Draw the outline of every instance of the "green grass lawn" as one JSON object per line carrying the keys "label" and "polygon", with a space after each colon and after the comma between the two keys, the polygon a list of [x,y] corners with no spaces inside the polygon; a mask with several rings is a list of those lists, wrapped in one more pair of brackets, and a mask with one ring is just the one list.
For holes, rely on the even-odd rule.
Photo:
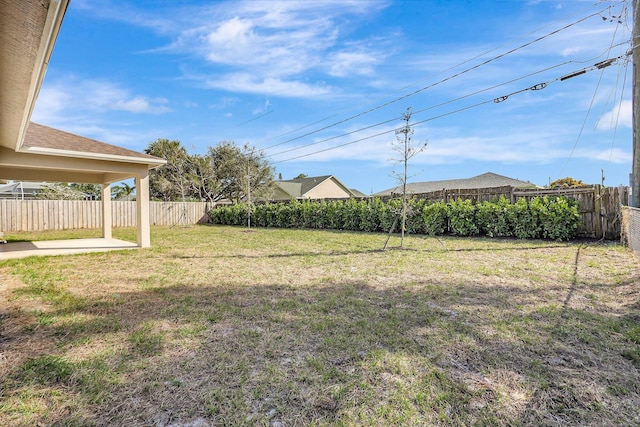
{"label": "green grass lawn", "polygon": [[[381,250],[387,235],[360,233],[197,226],[186,228],[152,228],[152,248],[106,253],[0,261],[0,425],[65,425],[190,426],[223,425],[305,426],[310,425],[640,425],[640,286],[637,260],[627,248],[612,244],[453,238],[407,237],[404,249]],[[8,239],[46,239],[44,234],[19,233]],[[132,240],[136,231],[114,229],[114,237]],[[93,237],[92,232],[57,233],[55,237]]]}

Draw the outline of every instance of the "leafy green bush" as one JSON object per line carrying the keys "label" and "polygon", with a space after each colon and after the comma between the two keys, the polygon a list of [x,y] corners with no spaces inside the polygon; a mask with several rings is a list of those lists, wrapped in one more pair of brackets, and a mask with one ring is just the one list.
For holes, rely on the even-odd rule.
{"label": "leafy green bush", "polygon": [[360,230],[360,222],[362,205],[357,200],[353,199],[349,199],[345,202],[343,202],[341,207],[342,229],[347,230],[356,231]]}
{"label": "leafy green bush", "polygon": [[511,216],[512,204],[502,195],[499,200],[491,202],[485,201],[476,205],[476,213],[477,225],[481,234],[484,234],[490,237],[508,237],[513,235],[512,225],[509,220]]}
{"label": "leafy green bush", "polygon": [[368,232],[383,231],[381,219],[387,215],[388,207],[383,201],[378,198],[375,198],[367,202],[360,201],[366,205],[366,208],[360,211],[360,230]]}
{"label": "leafy green bush", "polygon": [[563,197],[551,197],[545,196],[542,200],[545,209],[541,210],[540,221],[542,232],[542,238],[556,240],[567,240],[575,236],[579,223],[580,216],[578,210],[577,202],[573,200],[569,200]]}
{"label": "leafy green bush", "polygon": [[425,230],[425,224],[423,219],[422,214],[424,207],[427,203],[425,199],[420,200],[413,198],[408,201],[408,208],[406,224],[406,232],[412,234],[424,234]]}
{"label": "leafy green bush", "polygon": [[471,200],[456,200],[448,203],[448,213],[450,225],[449,230],[452,234],[462,236],[470,236],[477,235],[479,231],[476,221],[475,214],[476,209]]}
{"label": "leafy green bush", "polygon": [[[523,198],[512,204],[504,196],[497,201],[474,204],[469,200],[457,200],[448,203],[409,199],[405,232],[438,235],[448,233],[461,236],[482,234],[493,237],[541,238],[559,240],[565,240],[575,237],[580,218],[576,202],[559,197],[534,198],[530,202]],[[368,200],[327,201],[293,200],[288,203],[269,203],[253,207],[252,224],[262,227],[331,229],[374,232],[388,231],[401,213],[402,200],[394,199],[387,202],[375,198]],[[247,223],[247,207],[242,204],[214,208],[210,213],[211,223],[227,225],[243,225]]]}
{"label": "leafy green bush", "polygon": [[422,210],[422,218],[424,225],[424,233],[430,235],[443,235],[447,229],[448,217],[448,213],[447,204],[443,202],[435,202],[433,203],[429,203],[424,206]]}
{"label": "leafy green bush", "polygon": [[540,210],[544,208],[537,197],[530,202],[523,198],[520,198],[512,205],[508,219],[509,224],[512,230],[513,236],[520,239],[528,239],[541,238],[541,227],[539,221]]}

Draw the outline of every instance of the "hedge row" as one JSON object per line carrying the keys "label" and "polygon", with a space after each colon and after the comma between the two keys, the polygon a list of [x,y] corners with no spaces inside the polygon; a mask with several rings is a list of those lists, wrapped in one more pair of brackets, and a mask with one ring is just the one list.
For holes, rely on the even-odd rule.
{"label": "hedge row", "polygon": [[[459,200],[446,203],[412,199],[409,204],[406,226],[406,233],[437,235],[449,234],[461,236],[485,235],[492,237],[514,237],[522,239],[540,239],[567,240],[575,237],[580,219],[576,202],[562,197],[545,197],[530,200],[518,199],[515,204],[503,197],[496,201],[473,204],[470,200]],[[251,206],[251,224],[260,227],[328,229],[374,232],[379,231],[389,231],[401,209],[401,200],[384,202],[377,198],[369,200],[323,201],[293,201],[286,203],[275,203]],[[211,222],[215,224],[232,225],[247,225],[248,206],[241,204],[214,208],[210,213]]]}

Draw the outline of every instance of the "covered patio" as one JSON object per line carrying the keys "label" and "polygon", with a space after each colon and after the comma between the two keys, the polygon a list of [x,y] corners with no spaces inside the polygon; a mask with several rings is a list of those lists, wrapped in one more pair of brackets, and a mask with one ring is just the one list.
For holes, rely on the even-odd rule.
{"label": "covered patio", "polygon": [[[80,250],[80,246],[86,250],[130,247],[127,243],[112,239],[111,184],[129,179],[135,179],[137,210],[137,247],[150,247],[149,206],[149,170],[165,164],[165,160],[31,122],[31,116],[62,21],[68,5],[68,0],[16,1],[0,0],[0,182],[10,180],[87,183],[102,185],[102,242],[91,242],[59,243],[59,250]],[[40,254],[53,252],[45,249],[54,243],[33,242],[30,249],[25,245],[15,247],[16,243],[2,244],[0,250],[3,255],[10,253],[26,253],[35,249]]]}
{"label": "covered patio", "polygon": [[67,255],[94,252],[103,252],[107,251],[133,249],[138,247],[136,243],[110,238],[94,238],[92,239],[56,240],[44,241],[22,242],[14,242],[0,245],[0,261],[10,259],[23,258],[33,256],[48,256]]}
{"label": "covered patio", "polygon": [[30,123],[20,150],[16,151],[0,146],[0,179],[9,179],[33,181],[88,183],[102,184],[102,238],[112,239],[111,184],[132,178],[135,179],[137,216],[137,246],[142,247],[150,247],[149,206],[149,170],[166,163],[163,159],[115,146],[34,123]]}

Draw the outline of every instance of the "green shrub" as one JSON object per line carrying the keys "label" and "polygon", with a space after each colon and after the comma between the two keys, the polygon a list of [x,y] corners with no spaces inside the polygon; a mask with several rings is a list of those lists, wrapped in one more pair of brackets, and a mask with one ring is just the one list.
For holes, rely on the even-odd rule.
{"label": "green shrub", "polygon": [[541,211],[540,220],[542,231],[542,237],[546,239],[559,240],[566,240],[575,237],[578,228],[580,217],[578,210],[577,202],[573,200],[569,200],[563,197],[545,197],[541,200],[544,207]]}
{"label": "green shrub", "polygon": [[448,203],[449,230],[452,234],[462,236],[471,236],[476,235],[480,232],[476,223],[475,212],[476,209],[471,200],[457,200]]}
{"label": "green shrub", "polygon": [[435,202],[433,203],[429,203],[424,206],[422,210],[422,218],[424,225],[424,232],[429,235],[443,235],[447,229],[448,215],[448,210],[447,205],[443,202]]}
{"label": "green shrub", "polygon": [[367,202],[360,202],[362,203],[366,203],[366,208],[360,211],[360,230],[370,232],[383,231],[381,224],[381,218],[385,215],[388,210],[388,206],[378,198],[374,198]]}
{"label": "green shrub", "polygon": [[[447,232],[461,236],[472,236],[480,233],[492,237],[542,238],[557,240],[565,240],[575,237],[580,219],[577,202],[560,197],[535,198],[528,202],[523,198],[512,204],[504,196],[497,201],[474,204],[469,200],[458,200],[447,203],[410,199],[408,203],[406,233],[423,233],[431,235],[440,235]],[[330,229],[373,232],[378,231],[388,231],[401,213],[402,202],[399,198],[385,202],[375,197],[369,200],[326,201],[294,200],[288,203],[270,203],[252,207],[252,224],[263,227]],[[247,223],[247,206],[242,204],[214,208],[210,213],[211,223],[227,225],[243,225]],[[399,231],[398,223],[395,231]]]}
{"label": "green shrub", "polygon": [[513,236],[514,236],[520,239],[533,239],[542,237],[541,228],[539,220],[539,217],[542,206],[537,197],[530,202],[523,198],[520,198],[512,205],[508,219],[509,224],[512,230]]}
{"label": "green shrub", "polygon": [[282,203],[278,204],[278,208],[276,216],[276,227],[283,228],[293,228],[296,222],[296,218],[295,216],[297,208],[295,199],[288,203]]}
{"label": "green shrub", "polygon": [[353,199],[349,199],[346,201],[341,203],[341,207],[342,229],[346,230],[355,231],[360,231],[361,205],[357,200]]}
{"label": "green shrub", "polygon": [[406,226],[405,232],[412,234],[424,234],[425,230],[425,226],[422,214],[424,207],[427,203],[425,199],[420,200],[413,198],[408,201],[408,206]]}
{"label": "green shrub", "polygon": [[492,237],[508,237],[513,235],[512,226],[509,220],[511,215],[512,205],[503,195],[499,200],[491,202],[485,201],[476,205],[476,212],[477,226],[480,233]]}
{"label": "green shrub", "polygon": [[309,200],[305,200],[300,204],[299,211],[299,219],[300,223],[299,226],[303,228],[317,228],[317,209],[316,207],[317,203],[313,203]]}
{"label": "green shrub", "polygon": [[386,210],[380,212],[379,221],[381,230],[387,232],[390,230],[396,218],[400,211],[401,205],[401,200],[393,199],[386,202]]}

